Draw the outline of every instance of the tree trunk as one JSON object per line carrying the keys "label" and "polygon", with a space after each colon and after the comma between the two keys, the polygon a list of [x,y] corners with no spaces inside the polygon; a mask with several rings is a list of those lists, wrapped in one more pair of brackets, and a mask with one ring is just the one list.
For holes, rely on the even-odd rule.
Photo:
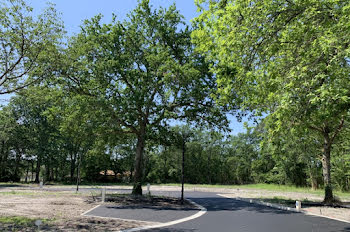
{"label": "tree trunk", "polygon": [[2,180],[5,168],[3,165],[3,158],[5,155],[5,141],[2,141],[1,144],[0,159],[0,180]]}
{"label": "tree trunk", "polygon": [[[208,150],[207,165],[207,172],[208,184],[211,184],[211,177],[210,164],[211,154]],[[210,149],[211,148],[207,149],[210,150]]]}
{"label": "tree trunk", "polygon": [[46,160],[45,169],[45,182],[51,181],[50,180],[50,161],[48,160]]}
{"label": "tree trunk", "polygon": [[309,164],[308,167],[309,165],[309,173],[311,185],[312,190],[317,190],[318,187],[317,178],[314,174],[313,172],[313,168],[312,165]]}
{"label": "tree trunk", "polygon": [[28,177],[30,166],[29,161],[27,161],[26,173],[25,178],[25,183],[29,182],[28,181]]}
{"label": "tree trunk", "polygon": [[34,176],[34,160],[31,160],[31,182],[33,182]]}
{"label": "tree trunk", "polygon": [[82,154],[81,153],[78,159],[77,172],[76,185],[76,189],[77,193],[79,191],[80,177],[80,171],[82,158]]}
{"label": "tree trunk", "polygon": [[40,182],[40,164],[41,166],[40,162],[40,158],[38,156],[37,161],[36,170],[35,181],[33,182],[38,183]]}
{"label": "tree trunk", "polygon": [[182,149],[182,162],[181,179],[181,204],[185,203],[184,202],[184,179],[185,175],[184,171],[185,165],[185,156],[186,148],[186,144],[183,138]]}
{"label": "tree trunk", "polygon": [[76,169],[75,165],[76,161],[76,157],[77,155],[70,154],[71,161],[70,164],[70,179],[72,183],[74,181],[74,177],[75,167]]}
{"label": "tree trunk", "polygon": [[138,135],[137,142],[134,171],[135,171],[134,176],[134,184],[132,192],[132,194],[137,195],[142,195],[142,165],[143,157],[145,142],[145,128],[146,127],[142,128],[140,134]]}
{"label": "tree trunk", "polygon": [[331,145],[332,147],[331,141],[329,135],[330,134],[326,132],[325,131],[324,136],[323,154],[322,161],[323,171],[323,175],[325,191],[324,203],[332,203],[334,202],[334,198],[332,190],[331,179],[331,171],[330,173],[331,167],[330,161],[331,153]]}
{"label": "tree trunk", "polygon": [[14,174],[12,179],[14,180],[12,181],[20,181],[19,170],[20,163],[21,159],[21,154],[20,149],[16,149],[16,153],[15,166]]}

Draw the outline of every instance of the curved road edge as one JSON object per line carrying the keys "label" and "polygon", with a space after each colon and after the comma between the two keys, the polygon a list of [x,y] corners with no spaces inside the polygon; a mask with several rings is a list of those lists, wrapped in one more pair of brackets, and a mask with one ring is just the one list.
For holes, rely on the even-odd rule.
{"label": "curved road edge", "polygon": [[118,231],[121,232],[132,232],[144,230],[149,229],[159,228],[166,227],[177,224],[185,222],[191,220],[195,219],[204,215],[207,211],[208,210],[204,207],[191,200],[187,199],[189,201],[200,209],[200,211],[195,214],[188,217],[172,221],[164,223],[153,225],[141,227],[129,229]]}

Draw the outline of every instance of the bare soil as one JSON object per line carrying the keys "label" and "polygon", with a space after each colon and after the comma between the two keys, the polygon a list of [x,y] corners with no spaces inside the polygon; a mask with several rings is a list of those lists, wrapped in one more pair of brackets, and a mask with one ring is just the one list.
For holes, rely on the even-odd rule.
{"label": "bare soil", "polygon": [[141,196],[135,196],[127,194],[128,195],[110,195],[106,197],[106,201],[111,204],[119,206],[129,206],[137,208],[141,207],[145,208],[162,209],[185,209],[183,210],[198,209],[194,205],[186,200],[182,204],[180,199],[172,197],[148,196],[147,195]]}
{"label": "bare soil", "polygon": [[[35,191],[31,190],[11,190],[2,188],[0,191],[0,217],[22,216],[23,217],[35,219],[40,219],[45,221],[40,229],[43,231],[118,231],[124,229],[137,227],[147,225],[152,225],[144,222],[118,220],[120,219],[99,218],[83,216],[81,214],[101,203],[99,202],[94,202],[91,197],[87,195],[77,194],[70,192],[50,192],[39,190]],[[34,231],[36,227],[33,223],[29,225],[13,224],[0,223],[0,231]],[[128,204],[132,204],[131,199]]]}

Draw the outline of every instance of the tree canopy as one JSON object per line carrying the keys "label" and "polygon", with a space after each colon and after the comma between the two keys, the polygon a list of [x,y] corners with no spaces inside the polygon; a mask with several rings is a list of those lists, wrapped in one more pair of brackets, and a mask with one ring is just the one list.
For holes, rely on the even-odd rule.
{"label": "tree canopy", "polygon": [[57,53],[58,45],[63,35],[63,24],[59,18],[54,7],[51,5],[41,14],[36,17],[33,16],[32,11],[33,9],[26,4],[24,0],[10,0],[6,1],[2,0],[0,2],[0,94],[10,93],[28,86],[43,79],[49,75],[52,75],[55,70],[54,66]]}
{"label": "tree canopy", "polygon": [[[270,134],[280,130],[286,130],[286,125],[294,128],[300,126],[317,131],[324,139],[323,147],[324,151],[323,157],[325,182],[330,186],[330,177],[329,164],[331,147],[348,117],[350,91],[349,90],[349,56],[350,32],[349,27],[350,5],[349,1],[319,1],[315,0],[301,1],[272,0],[254,1],[235,0],[229,1],[199,1],[197,3],[202,14],[195,19],[197,28],[193,33],[193,40],[198,46],[198,50],[207,55],[208,60],[215,61],[212,70],[217,74],[219,86],[218,90],[222,101],[241,105],[241,109],[255,111],[258,116],[263,112],[269,114]],[[327,191],[325,200],[332,199],[331,191]]]}
{"label": "tree canopy", "polygon": [[153,10],[148,1],[141,1],[136,9],[129,14],[129,20],[120,23],[115,16],[110,24],[101,24],[101,14],[85,22],[80,33],[72,39],[67,50],[67,70],[61,75],[67,82],[67,86],[74,89],[79,93],[91,96],[102,111],[106,111],[110,118],[108,123],[113,124],[115,129],[114,133],[127,133],[135,135],[137,139],[134,192],[140,194],[141,190],[142,171],[141,167],[145,141],[167,126],[170,119],[189,121],[196,121],[217,126],[226,126],[227,121],[224,112],[224,107],[218,107],[210,95],[216,91],[216,81],[208,70],[208,66],[203,57],[195,53],[191,43],[190,30],[183,22],[183,18],[173,5],[166,9]]}

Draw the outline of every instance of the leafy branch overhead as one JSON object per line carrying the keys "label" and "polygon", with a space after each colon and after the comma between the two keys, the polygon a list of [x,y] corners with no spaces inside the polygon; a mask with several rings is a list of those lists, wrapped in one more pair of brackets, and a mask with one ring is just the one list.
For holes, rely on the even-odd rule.
{"label": "leafy branch overhead", "polygon": [[35,19],[31,14],[33,9],[27,5],[23,0],[13,0],[5,1],[1,0],[0,3],[0,94],[10,93],[24,88],[43,79],[49,75],[55,70],[53,66],[55,58],[57,54],[57,46],[63,34],[63,27],[62,23],[58,18],[57,14],[53,6],[49,5],[47,9]]}

